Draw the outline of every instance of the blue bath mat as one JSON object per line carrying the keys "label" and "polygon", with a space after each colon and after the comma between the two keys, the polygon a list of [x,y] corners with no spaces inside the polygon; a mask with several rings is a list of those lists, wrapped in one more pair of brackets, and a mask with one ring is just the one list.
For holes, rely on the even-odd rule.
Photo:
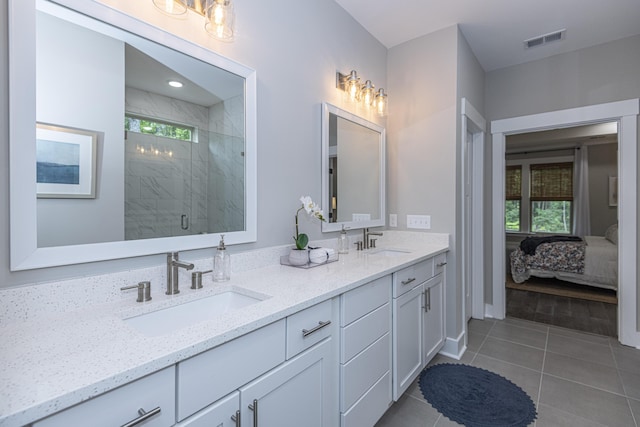
{"label": "blue bath mat", "polygon": [[425,399],[438,411],[451,420],[468,427],[525,427],[532,423],[537,417],[536,409],[530,397],[519,387],[504,377],[483,369],[461,364],[437,364],[428,368],[420,374],[419,385]]}

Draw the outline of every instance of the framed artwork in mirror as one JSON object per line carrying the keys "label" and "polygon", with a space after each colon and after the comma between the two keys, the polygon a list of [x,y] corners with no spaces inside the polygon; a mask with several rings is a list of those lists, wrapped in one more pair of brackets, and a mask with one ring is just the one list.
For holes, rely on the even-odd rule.
{"label": "framed artwork in mirror", "polygon": [[97,132],[47,124],[37,123],[36,128],[36,160],[37,198],[96,198],[96,162]]}

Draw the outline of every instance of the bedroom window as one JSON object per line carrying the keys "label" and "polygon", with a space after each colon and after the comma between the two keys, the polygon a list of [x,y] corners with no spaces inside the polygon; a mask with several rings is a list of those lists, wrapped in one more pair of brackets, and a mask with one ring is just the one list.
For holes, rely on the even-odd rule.
{"label": "bedroom window", "polygon": [[573,162],[565,163],[537,164],[530,165],[530,192],[531,232],[559,233],[571,233],[572,225],[573,179]]}
{"label": "bedroom window", "polygon": [[522,165],[513,165],[508,167],[507,165],[505,179],[506,184],[505,219],[505,227],[507,231],[520,231],[521,216],[522,186]]}

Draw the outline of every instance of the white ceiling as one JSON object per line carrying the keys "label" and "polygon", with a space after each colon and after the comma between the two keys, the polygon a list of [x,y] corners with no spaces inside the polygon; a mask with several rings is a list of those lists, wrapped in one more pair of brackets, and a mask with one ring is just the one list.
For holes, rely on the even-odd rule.
{"label": "white ceiling", "polygon": [[[335,0],[340,5],[385,46],[389,48],[418,37],[458,23],[465,38],[485,71],[490,71],[635,35],[640,33],[640,0],[414,0]],[[525,50],[523,41],[561,29],[566,29],[566,36],[564,40]]]}

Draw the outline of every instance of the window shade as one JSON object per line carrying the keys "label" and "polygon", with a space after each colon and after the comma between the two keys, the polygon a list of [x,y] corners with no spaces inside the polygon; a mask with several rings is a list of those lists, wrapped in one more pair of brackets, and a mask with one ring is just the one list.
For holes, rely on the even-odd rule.
{"label": "window shade", "polygon": [[569,162],[568,163],[536,164],[530,166],[531,178],[531,191],[530,200],[535,201],[560,201],[573,200],[573,163]]}
{"label": "window shade", "polygon": [[516,165],[512,166],[506,166],[506,172],[505,176],[506,190],[505,192],[506,196],[506,200],[521,200],[521,192],[522,174],[521,165]]}

